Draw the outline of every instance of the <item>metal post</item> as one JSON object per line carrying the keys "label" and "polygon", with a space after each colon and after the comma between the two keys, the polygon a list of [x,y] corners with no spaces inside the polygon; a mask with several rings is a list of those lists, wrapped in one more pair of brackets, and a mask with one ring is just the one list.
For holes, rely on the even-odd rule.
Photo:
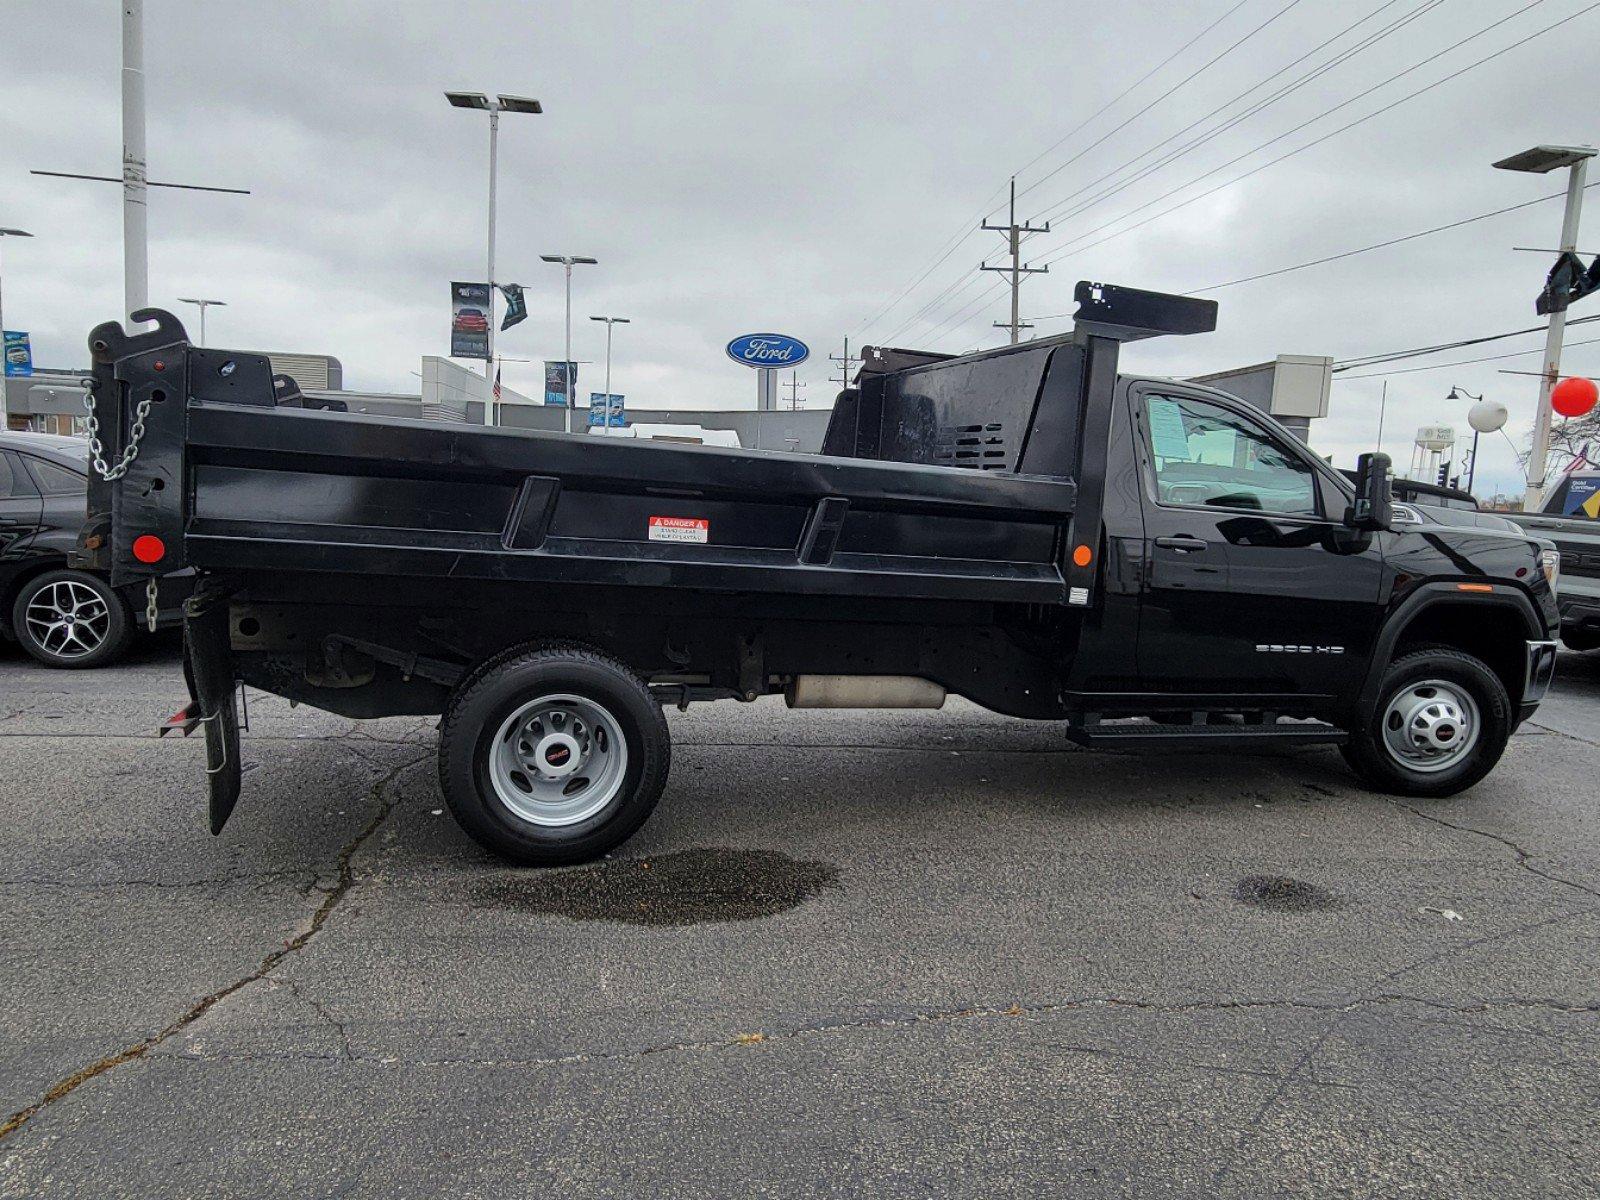
{"label": "metal post", "polygon": [[146,148],[145,143],[145,83],[142,26],[143,0],[123,0],[122,39],[123,213],[125,287],[125,306],[128,313],[147,307],[148,285]]}
{"label": "metal post", "polygon": [[1473,492],[1473,487],[1478,450],[1479,438],[1479,431],[1475,428],[1470,460],[1468,468],[1468,474],[1466,490],[1469,494]]}
{"label": "metal post", "polygon": [[602,432],[604,436],[610,436],[612,404],[611,399],[611,359],[613,322],[609,320],[606,323],[607,332],[606,339],[604,421]]}
{"label": "metal post", "polygon": [[571,339],[571,300],[572,262],[564,262],[566,293],[565,333],[565,352],[564,371],[566,386],[565,432],[569,434],[573,433],[573,406],[574,402]]}
{"label": "metal post", "polygon": [[[1538,512],[1543,504],[1552,417],[1551,396],[1558,378],[1566,317],[1566,309],[1562,308],[1549,314],[1538,405],[1527,470],[1523,512]],[[1576,251],[1583,192],[1588,158],[1582,158],[1570,165],[1560,247],[1563,253]]]}
{"label": "metal post", "polygon": [[205,332],[205,316],[208,305],[202,304],[199,307],[199,322],[200,326],[199,333],[199,346],[204,347],[206,343]]}
{"label": "metal post", "polygon": [[494,365],[494,339],[495,331],[494,304],[496,288],[495,281],[495,246],[497,178],[497,151],[499,108],[497,103],[491,102],[490,111],[489,192],[487,249],[488,301],[487,357],[485,361],[484,375],[488,392],[486,403],[491,414],[489,424],[499,425],[499,415],[494,406],[491,375]]}

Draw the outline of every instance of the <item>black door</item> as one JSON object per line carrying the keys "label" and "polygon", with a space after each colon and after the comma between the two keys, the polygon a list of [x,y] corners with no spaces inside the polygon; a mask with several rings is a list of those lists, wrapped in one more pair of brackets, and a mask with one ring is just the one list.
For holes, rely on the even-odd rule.
{"label": "black door", "polygon": [[41,498],[17,455],[9,451],[0,450],[0,593],[6,591],[11,578],[21,565],[28,545],[38,530],[41,518]]}
{"label": "black door", "polygon": [[1288,434],[1240,401],[1163,385],[1136,388],[1136,409],[1140,417],[1148,571],[1141,615],[1138,657],[1142,684],[1151,691],[1200,694],[1327,696],[1340,693],[1359,677],[1377,625],[1381,559],[1371,539],[1360,540],[1338,522],[1343,509],[1328,473]]}

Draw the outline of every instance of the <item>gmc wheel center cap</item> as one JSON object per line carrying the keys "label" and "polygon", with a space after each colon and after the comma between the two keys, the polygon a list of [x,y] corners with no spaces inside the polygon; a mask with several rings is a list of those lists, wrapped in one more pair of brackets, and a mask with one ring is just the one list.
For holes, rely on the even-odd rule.
{"label": "gmc wheel center cap", "polygon": [[539,741],[535,749],[535,761],[539,770],[545,775],[559,777],[567,775],[577,770],[581,762],[581,747],[570,734],[556,732],[548,734]]}

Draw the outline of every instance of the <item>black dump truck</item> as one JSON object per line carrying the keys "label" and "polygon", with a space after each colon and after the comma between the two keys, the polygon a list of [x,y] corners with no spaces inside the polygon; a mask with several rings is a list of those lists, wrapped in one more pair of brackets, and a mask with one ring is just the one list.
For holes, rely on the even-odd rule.
{"label": "black dump truck", "polygon": [[1555,662],[1555,553],[1546,541],[1504,532],[1394,522],[1387,458],[1366,455],[1352,485],[1263,413],[1226,394],[1184,382],[1118,375],[1122,342],[1214,329],[1214,302],[1081,282],[1075,329],[1068,335],[958,357],[870,348],[854,385],[839,396],[820,456],[684,446],[316,411],[283,396],[264,357],[191,345],[175,317],[154,309],[133,315],[155,327],[130,333],[110,322],[91,333],[97,469],[77,558],[122,587],[192,568],[198,581],[184,618],[189,704],[167,724],[206,735],[212,829],[220,832],[240,795],[239,683],[353,718],[442,713],[438,775],[452,813],[488,849],[523,864],[579,862],[615,847],[646,821],[668,780],[669,737],[661,706],[782,694],[793,707],[937,707],[950,692],[1007,715],[1062,722],[1063,737],[1092,748],[1236,748],[1264,743],[1337,744],[1362,779],[1392,793],[1442,797],[1480,781],[1546,692]]}

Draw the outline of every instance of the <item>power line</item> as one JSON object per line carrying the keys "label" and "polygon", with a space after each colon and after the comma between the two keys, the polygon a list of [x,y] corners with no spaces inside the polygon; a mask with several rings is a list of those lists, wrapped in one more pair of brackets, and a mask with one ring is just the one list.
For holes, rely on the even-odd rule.
{"label": "power line", "polygon": [[[1293,150],[1289,151],[1202,192],[1096,241],[1074,249],[1064,246],[1041,261],[1047,264],[1057,261],[1071,254],[1080,253],[1121,236],[1196,202],[1323,143],[1338,135],[1377,117],[1473,70],[1563,25],[1600,7],[1600,3],[1594,3],[1486,56],[1386,105],[1333,130]],[[1169,197],[1220,169],[1224,168],[1256,151],[1252,150],[1180,186],[1149,202],[1125,213],[1109,222],[1074,239],[1079,241],[1111,226],[1142,209]],[[1534,7],[1544,0],[1535,0],[1513,17]],[[1308,121],[1288,132],[1292,133],[1313,122]],[[1467,38],[1463,42],[1486,32],[1491,26]],[[1366,95],[1384,84],[1379,84],[1360,95]],[[1330,114],[1342,105],[1324,112],[1323,117]],[[1276,142],[1288,134],[1283,134],[1271,140]],[[1502,24],[1511,18],[1505,18],[1495,24]],[[1429,62],[1440,55],[1430,56]],[[1271,143],[1255,148],[1258,150]],[[1311,120],[1321,120],[1320,116]],[[1464,43],[1458,42],[1456,46]]]}
{"label": "power line", "polygon": [[[1336,362],[1332,370],[1336,372],[1373,366],[1455,349],[1459,349],[1537,332],[1544,332],[1546,327],[1541,325],[1490,335],[1486,335],[1418,348],[1367,355]],[[1568,327],[1600,320],[1600,316],[1590,316],[1568,320]]]}
{"label": "power line", "polygon": [[1259,24],[1156,98],[1056,167],[1024,188],[1024,195],[1046,182],[1172,95],[1297,6],[1303,0],[1291,0],[1265,21]]}
{"label": "power line", "polygon": [[[1346,380],[1366,379],[1435,370],[1542,353],[1542,348],[1534,348],[1528,350],[1416,367],[1354,375],[1342,376]],[[1600,344],[1600,338],[1569,344],[1567,348],[1590,344]]]}
{"label": "power line", "polygon": [[[1109,110],[1208,34],[1250,0],[1238,0],[1230,8],[1121,92],[1090,115],[1022,167],[1016,174],[1022,174]],[[973,233],[972,226],[990,215],[988,203],[1006,190],[1001,186],[984,199],[984,207],[961,226],[936,256],[935,261],[901,291],[896,297],[854,331],[859,334],[878,322],[947,260]]]}
{"label": "power line", "polygon": [[[1528,201],[1370,245],[1349,250],[1301,263],[1189,291],[1185,295],[1196,295],[1280,275],[1339,260],[1419,239],[1437,233],[1449,230],[1564,197],[1564,191]],[[1585,188],[1600,186],[1599,180]]]}
{"label": "power line", "polygon": [[[1533,1],[1506,17],[1500,19],[1303,122],[1086,232],[1071,239],[1041,261],[1045,265],[1095,247],[1196,202],[1317,145],[1418,96],[1591,10],[1584,9],[1481,60],[1297,148],[1248,170],[1204,192],[1191,197],[1087,245],[1073,247],[1074,243],[1081,242],[1152,206],[1172,197],[1201,181],[1302,130],[1539,5],[1543,0]],[[1090,201],[1067,215],[1069,219],[1104,199],[1105,194]]]}
{"label": "power line", "polygon": [[[1074,215],[1120,192],[1255,116],[1422,17],[1445,1],[1426,0],[1422,4],[1323,63],[1204,133],[1143,168],[1081,205],[1070,215]],[[1396,0],[1391,0],[1297,58],[1172,135],[1043,210],[1052,214],[1077,197],[1175,139],[1197,127],[1338,40],[1389,7]]]}

